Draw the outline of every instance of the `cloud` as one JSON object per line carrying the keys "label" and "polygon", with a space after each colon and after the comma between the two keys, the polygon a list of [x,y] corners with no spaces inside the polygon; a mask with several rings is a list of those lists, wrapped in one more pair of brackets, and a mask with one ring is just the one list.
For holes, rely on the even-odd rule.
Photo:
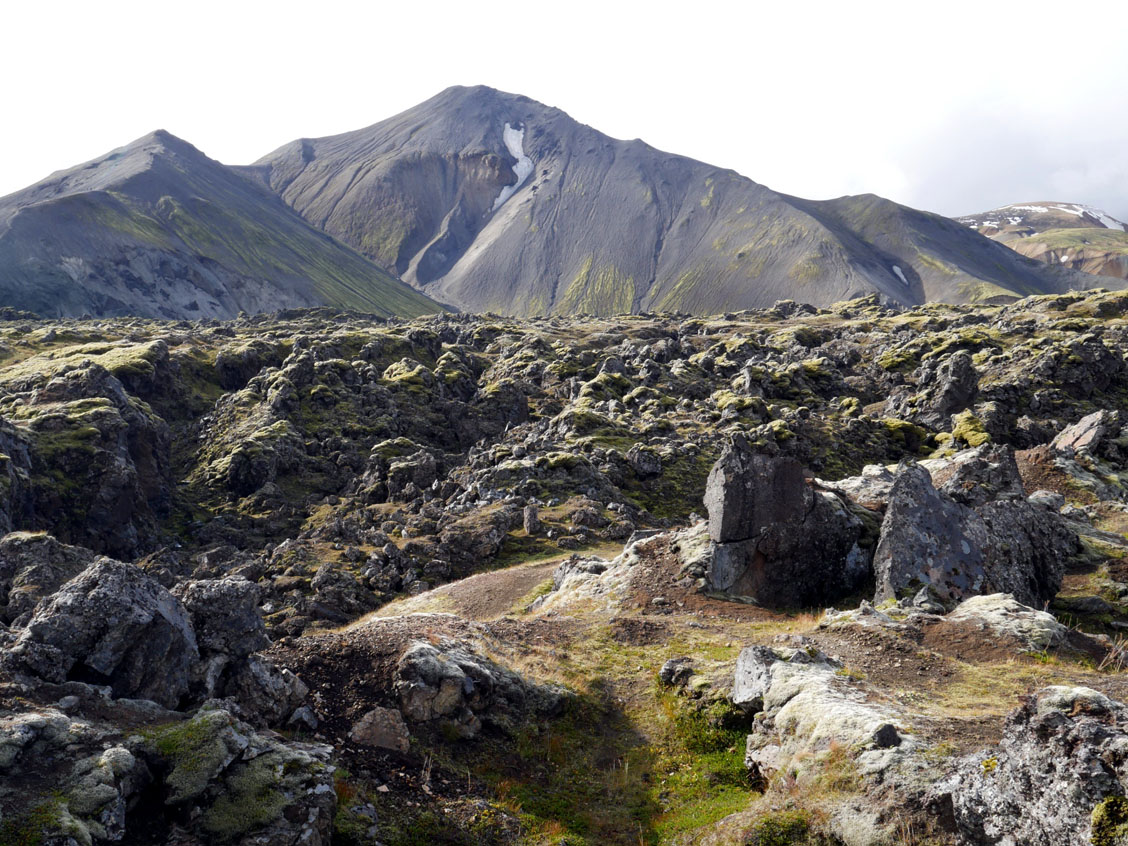
{"label": "cloud", "polygon": [[998,108],[976,107],[954,114],[932,131],[891,152],[901,172],[911,176],[899,201],[951,215],[977,212],[1015,202],[1049,200],[1087,203],[1122,219],[1128,219],[1128,118],[1117,109],[1101,114],[1063,108],[1058,116]]}

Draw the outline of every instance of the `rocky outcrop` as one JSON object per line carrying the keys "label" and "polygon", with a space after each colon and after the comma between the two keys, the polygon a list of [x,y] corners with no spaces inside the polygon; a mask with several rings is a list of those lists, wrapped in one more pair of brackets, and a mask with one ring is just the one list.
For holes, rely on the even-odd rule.
{"label": "rocky outcrop", "polygon": [[[1077,550],[1078,540],[1053,510],[1018,500],[989,501],[974,508],[961,504],[935,488],[928,472],[918,464],[903,464],[893,486],[874,557],[874,569],[877,582],[876,601],[913,595],[926,585],[940,601],[952,605],[969,596],[986,593],[1010,593],[1022,604],[1038,607],[1055,596],[1061,584],[1065,560]],[[946,483],[968,502],[980,500],[974,484],[965,487],[958,472]]]}
{"label": "rocky outcrop", "polygon": [[973,846],[1007,843],[1036,843],[1048,846],[1114,846],[1128,834],[1128,805],[1123,797],[1128,786],[1124,776],[1128,763],[1128,712],[1123,705],[1096,691],[1079,687],[1049,687],[1028,698],[1008,719],[1000,744],[964,759],[953,774],[931,789],[928,799],[932,809],[960,845]]}
{"label": "rocky outcrop", "polygon": [[794,459],[756,454],[742,437],[736,437],[709,473],[704,501],[709,513],[709,534],[714,546],[706,578],[708,590],[749,597],[766,606],[790,607],[818,604],[852,592],[867,576],[868,556],[859,545],[864,525],[835,493],[814,489],[804,477],[801,465]]}
{"label": "rocky outcrop", "polygon": [[[29,398],[33,477],[34,523],[67,542],[80,544],[105,554],[125,558],[154,545],[156,521],[167,514],[170,500],[170,460],[171,436],[168,423],[126,390],[121,380],[102,365],[85,359],[37,385]],[[118,367],[124,378],[129,370],[152,372],[168,362],[168,349],[162,340],[151,344],[120,348]]]}
{"label": "rocky outcrop", "polygon": [[[98,719],[74,717],[55,709],[34,710],[0,719],[0,805],[2,832],[20,842],[109,844],[128,838],[161,843],[191,844],[230,843],[242,846],[290,846],[295,843],[328,846],[336,803],[328,747],[282,741],[277,735],[260,734],[222,710],[205,711],[187,720],[155,707],[133,711],[101,703]],[[112,719],[146,722],[144,729],[124,739],[114,725]]]}
{"label": "rocky outcrop", "polygon": [[158,583],[136,567],[102,557],[39,606],[4,659],[9,667],[55,683],[71,679],[109,686],[117,697],[149,699],[173,709],[187,692],[191,667],[198,658],[196,641],[189,617],[181,603]]}
{"label": "rocky outcrop", "polygon": [[421,641],[413,643],[403,654],[397,665],[395,687],[402,713],[411,722],[442,721],[466,738],[476,736],[485,725],[504,730],[512,729],[517,719],[524,713],[550,713],[562,704],[562,691],[528,682],[516,673],[495,663],[457,642],[443,641],[437,645]]}
{"label": "rocky outcrop", "polygon": [[1002,445],[986,444],[979,447],[961,451],[950,458],[921,462],[929,471],[933,483],[937,490],[963,505],[974,507],[998,500],[1016,501],[1025,498],[1026,494],[1012,448]]}
{"label": "rocky outcrop", "polygon": [[244,658],[268,645],[269,641],[258,607],[261,596],[260,588],[243,577],[189,581],[178,587],[173,593],[183,604],[191,619],[201,657],[205,660],[213,656],[225,656],[231,658]]}
{"label": "rocky outcrop", "polygon": [[1021,605],[1009,594],[991,594],[971,597],[963,601],[944,618],[949,623],[965,623],[988,630],[1001,638],[1008,638],[1018,643],[1028,652],[1042,652],[1065,643],[1070,631],[1051,614]]}
{"label": "rocky outcrop", "polygon": [[975,401],[979,392],[979,375],[973,363],[971,355],[965,350],[959,350],[942,359],[930,358],[922,364],[915,377],[920,392],[905,398],[892,399],[890,403],[890,412],[926,426],[943,430],[949,428],[951,416],[970,407]]}
{"label": "rocky outcrop", "polygon": [[6,535],[0,542],[0,621],[14,628],[23,628],[39,601],[55,592],[60,586],[77,575],[95,560],[96,556],[89,550],[60,543],[50,535],[19,532]]}
{"label": "rocky outcrop", "polygon": [[188,581],[173,592],[183,603],[192,621],[201,659],[192,666],[192,692],[196,702],[214,698],[230,700],[229,707],[244,719],[257,724],[280,725],[304,703],[308,689],[296,676],[253,654],[270,644],[259,609],[260,593],[258,586],[241,577],[212,580]]}
{"label": "rocky outcrop", "polygon": [[801,648],[778,651],[761,645],[744,648],[738,657],[731,699],[736,706],[759,714],[747,739],[745,763],[755,778],[766,781],[781,770],[814,766],[813,754],[825,751],[832,742],[851,750],[861,774],[877,778],[892,768],[899,767],[919,745],[913,736],[895,726],[901,720],[895,712],[864,700],[838,672],[843,666],[814,649]]}

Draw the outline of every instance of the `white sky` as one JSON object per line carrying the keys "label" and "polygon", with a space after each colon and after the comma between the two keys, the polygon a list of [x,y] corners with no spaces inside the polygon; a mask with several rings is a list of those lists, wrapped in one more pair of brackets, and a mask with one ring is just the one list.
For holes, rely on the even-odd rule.
{"label": "white sky", "polygon": [[345,3],[332,0],[167,3],[85,2],[6,2],[0,20],[0,196],[163,127],[226,163],[248,163],[292,139],[337,133],[371,124],[427,98],[451,84],[486,84],[544,101],[617,138],[640,137],[656,147],[734,169],[777,190],[817,199],[865,191],[951,215],[1022,201],[1057,200],[1089,203],[1128,220],[1128,2],[1088,0],[1084,4],[952,2],[678,2],[455,3],[447,2]]}

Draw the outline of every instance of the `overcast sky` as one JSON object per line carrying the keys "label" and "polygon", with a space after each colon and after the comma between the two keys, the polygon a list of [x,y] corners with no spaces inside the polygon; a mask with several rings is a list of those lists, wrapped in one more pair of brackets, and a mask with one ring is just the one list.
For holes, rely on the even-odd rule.
{"label": "overcast sky", "polygon": [[294,138],[332,134],[371,124],[425,99],[451,84],[485,84],[543,101],[617,138],[642,138],[659,148],[732,168],[777,190],[817,199],[870,191],[911,205],[953,215],[1021,201],[1054,200],[1088,203],[1128,221],[1128,2],[1016,4],[875,2],[730,3],[694,2],[441,3],[239,2],[154,3],[150,2],[6,3],[0,35],[1,74],[0,196],[163,127],[225,163],[248,163]]}

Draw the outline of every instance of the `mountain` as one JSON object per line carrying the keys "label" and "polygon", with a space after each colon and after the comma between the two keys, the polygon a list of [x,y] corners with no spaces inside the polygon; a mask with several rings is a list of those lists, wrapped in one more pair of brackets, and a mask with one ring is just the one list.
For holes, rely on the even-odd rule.
{"label": "mountain", "polygon": [[1100,210],[1074,203],[1039,202],[1005,206],[991,211],[958,218],[959,222],[1013,249],[1023,255],[1057,266],[1064,266],[1092,274],[1128,280],[1128,225]]}
{"label": "mountain", "polygon": [[705,313],[767,305],[784,297],[822,305],[872,291],[899,303],[984,300],[1091,286],[1094,280],[1074,271],[1026,260],[948,219],[867,195],[817,203],[781,194],[731,171],[656,150],[641,141],[617,141],[533,100],[483,87],[454,87],[401,114],[361,130],[325,138],[297,140],[276,150],[247,169],[309,221],[434,297],[464,310],[520,314],[677,310]]}
{"label": "mountain", "polygon": [[169,318],[220,317],[299,306],[332,305],[381,314],[411,316],[442,308],[344,245],[312,227],[268,191],[167,132],[157,131],[91,162],[55,174],[40,183],[0,199],[0,303],[54,316],[129,314]]}

